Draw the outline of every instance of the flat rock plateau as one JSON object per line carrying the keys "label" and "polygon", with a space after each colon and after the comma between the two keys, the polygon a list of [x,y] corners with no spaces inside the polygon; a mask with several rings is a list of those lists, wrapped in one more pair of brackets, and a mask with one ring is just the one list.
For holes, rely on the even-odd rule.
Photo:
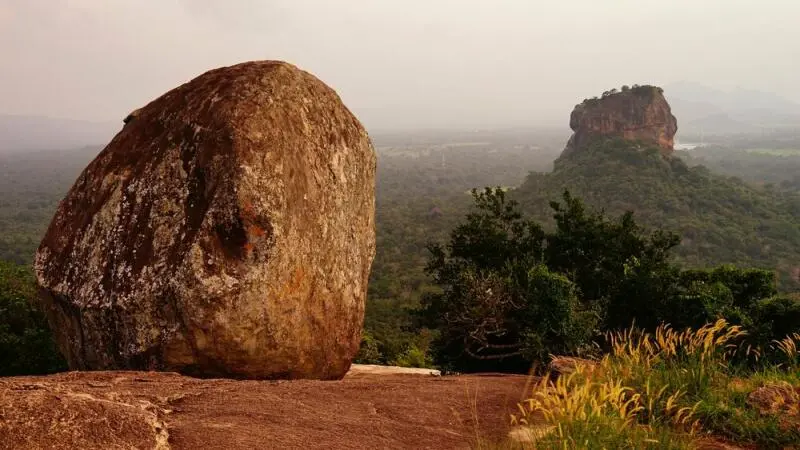
{"label": "flat rock plateau", "polygon": [[499,441],[509,432],[509,417],[525,394],[529,378],[524,376],[490,374],[453,376],[372,373],[354,370],[342,380],[242,381],[223,379],[197,379],[173,373],[124,371],[70,372],[47,376],[1,378],[0,383],[0,449],[232,449],[366,449],[419,448],[442,449],[474,447],[477,437]]}

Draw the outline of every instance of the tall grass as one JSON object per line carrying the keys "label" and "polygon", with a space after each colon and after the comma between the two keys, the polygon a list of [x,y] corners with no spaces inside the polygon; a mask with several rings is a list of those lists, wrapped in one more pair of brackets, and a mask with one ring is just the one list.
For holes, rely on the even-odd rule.
{"label": "tall grass", "polygon": [[512,424],[527,426],[549,426],[552,432],[534,438],[534,448],[625,448],[666,449],[691,448],[697,439],[711,434],[735,441],[770,448],[800,444],[800,427],[785,426],[779,417],[765,416],[748,405],[747,394],[767,381],[797,382],[799,334],[773,343],[773,350],[783,356],[781,364],[760,367],[758,372],[743,373],[741,367],[730,363],[734,357],[759,358],[762,352],[746,345],[746,334],[741,328],[720,320],[696,330],[673,331],[668,325],[661,326],[652,334],[633,329],[607,335],[611,351],[595,364],[579,365],[574,373],[554,380],[547,376],[534,388],[531,397],[518,405],[519,412],[512,417]]}

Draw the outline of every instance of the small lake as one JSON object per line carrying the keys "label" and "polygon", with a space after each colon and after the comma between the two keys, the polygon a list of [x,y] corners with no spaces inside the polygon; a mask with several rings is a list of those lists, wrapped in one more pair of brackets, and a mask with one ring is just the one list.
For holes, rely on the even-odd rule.
{"label": "small lake", "polygon": [[675,143],[674,146],[674,150],[692,150],[698,147],[702,147],[708,144],[700,143]]}

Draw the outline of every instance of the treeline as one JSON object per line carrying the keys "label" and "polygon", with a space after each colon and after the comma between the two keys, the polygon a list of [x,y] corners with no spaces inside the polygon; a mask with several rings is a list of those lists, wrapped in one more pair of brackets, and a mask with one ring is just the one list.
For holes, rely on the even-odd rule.
{"label": "treeline", "polygon": [[498,370],[525,371],[551,354],[592,355],[600,350],[596,345],[604,334],[633,326],[650,332],[666,322],[676,329],[702,326],[722,318],[749,331],[749,345],[762,350],[764,359],[769,359],[769,343],[800,331],[800,299],[792,295],[779,295],[771,271],[723,266],[707,269],[682,269],[670,255],[680,241],[679,235],[663,230],[648,231],[637,224],[630,212],[614,218],[588,209],[582,201],[565,192],[561,202],[550,202],[555,227],[548,231],[539,222],[525,217],[515,201],[509,201],[501,188],[474,193],[476,209],[453,231],[446,245],[432,245],[427,269],[439,289],[424,296],[417,317],[417,324],[434,332],[431,349],[434,362],[445,369],[473,371]]}
{"label": "treeline", "polygon": [[[637,224],[631,212],[614,218],[587,208],[582,201],[565,192],[560,202],[550,202],[555,227],[548,231],[542,224],[525,216],[502,188],[473,191],[474,209],[451,232],[445,244],[429,244],[426,269],[431,281],[415,306],[411,304],[395,325],[409,336],[390,336],[407,344],[393,349],[375,338],[375,327],[365,333],[360,359],[364,362],[385,362],[386,350],[396,351],[392,363],[414,366],[434,366],[456,371],[527,371],[532,364],[546,361],[550,354],[597,355],[603,333],[635,326],[650,331],[667,322],[676,328],[698,327],[722,318],[749,331],[749,345],[763,352],[762,359],[769,360],[769,343],[800,331],[800,299],[793,295],[779,295],[773,274],[769,271],[722,266],[706,270],[684,269],[674,262],[671,253],[681,240],[676,234],[661,230],[649,231]],[[0,264],[0,375],[48,373],[64,369],[64,362],[56,350],[43,316],[35,307],[35,285],[29,269],[5,261]]]}
{"label": "treeline", "polygon": [[690,166],[703,165],[714,172],[738,178],[764,187],[775,191],[784,190],[795,192],[800,191],[800,140],[793,147],[789,146],[773,148],[760,146],[748,148],[737,148],[720,145],[709,146],[681,152],[680,157]]}

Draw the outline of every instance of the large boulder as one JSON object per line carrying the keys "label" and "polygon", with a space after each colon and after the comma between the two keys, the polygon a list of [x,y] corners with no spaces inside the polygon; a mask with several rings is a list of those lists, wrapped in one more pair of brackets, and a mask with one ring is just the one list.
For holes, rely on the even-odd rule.
{"label": "large boulder", "polygon": [[72,369],[126,369],[171,370],[194,375],[245,378],[305,378],[338,379],[345,375],[360,344],[368,276],[375,249],[374,220],[374,182],[376,159],[368,134],[332,89],[313,76],[284,62],[260,61],[213,70],[169,92],[127,117],[124,128],[83,172],[60,205],[35,257],[41,300],[60,347]]}

